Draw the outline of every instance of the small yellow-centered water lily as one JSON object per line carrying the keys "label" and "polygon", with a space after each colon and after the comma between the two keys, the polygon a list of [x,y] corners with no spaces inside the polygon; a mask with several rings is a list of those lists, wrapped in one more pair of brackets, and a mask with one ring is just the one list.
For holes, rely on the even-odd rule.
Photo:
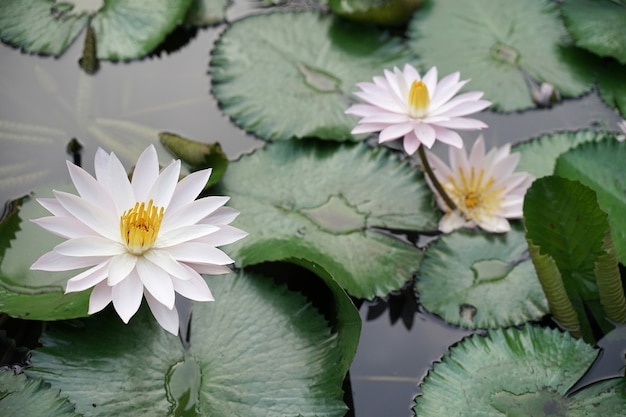
{"label": "small yellow-centered water lily", "polygon": [[455,130],[478,130],[487,127],[481,120],[463,117],[481,111],[489,106],[491,102],[481,99],[483,92],[474,91],[456,95],[469,80],[460,81],[460,72],[451,73],[438,81],[437,67],[433,67],[422,77],[413,66],[407,63],[402,71],[396,67],[393,71],[385,70],[383,76],[373,76],[373,83],[365,82],[356,85],[362,90],[354,94],[364,102],[352,105],[345,113],[362,117],[358,125],[352,130],[352,134],[379,132],[379,144],[403,137],[403,149],[411,156],[422,144],[429,148],[438,140],[457,148],[463,148],[463,140]]}
{"label": "small yellow-centered water lily", "polygon": [[524,195],[535,178],[527,172],[514,172],[521,156],[517,153],[511,153],[509,144],[492,149],[486,154],[484,139],[480,135],[475,142],[468,156],[464,150],[449,148],[449,166],[431,152],[427,152],[427,157],[436,178],[452,201],[456,205],[456,209],[450,209],[443,199],[437,192],[431,181],[427,178],[428,183],[436,194],[436,199],[439,207],[445,213],[439,223],[439,230],[446,233],[462,227],[469,228],[479,227],[486,231],[500,233],[510,231],[510,225],[507,219],[514,219],[523,217],[523,205]]}
{"label": "small yellow-centered water lily", "polygon": [[175,303],[175,293],[195,301],[213,301],[213,295],[201,274],[221,274],[230,272],[228,265],[234,261],[217,247],[234,242],[244,237],[246,233],[229,225],[239,213],[235,210],[224,206],[229,197],[208,197],[196,199],[209,179],[211,169],[194,172],[179,181],[181,163],[177,159],[160,171],[155,147],[149,146],[138,158],[131,181],[116,155],[98,148],[95,158],[95,178],[81,168],[68,162],[69,173],[78,195],[54,190],[54,198],[42,198],[37,201],[53,215],[32,221],[52,233],[67,239],[42,256],[30,268],[47,271],[84,270],[67,281],[66,293],[86,290],[93,287],[89,302],[89,314],[96,313],[112,302],[116,311],[126,324],[137,311],[144,297],[158,323],[172,334],[178,334],[179,318]]}

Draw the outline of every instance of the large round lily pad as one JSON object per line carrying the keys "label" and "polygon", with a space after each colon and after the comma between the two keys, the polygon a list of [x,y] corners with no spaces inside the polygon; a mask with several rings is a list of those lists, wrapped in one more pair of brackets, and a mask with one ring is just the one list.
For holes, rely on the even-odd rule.
{"label": "large round lily pad", "polygon": [[109,310],[85,321],[84,327],[61,324],[53,325],[42,338],[43,347],[33,351],[33,367],[27,371],[28,375],[42,378],[75,403],[78,412],[91,416],[158,416],[162,415],[213,416],[343,416],[346,410],[341,387],[344,375],[335,365],[342,360],[336,334],[331,334],[329,324],[303,296],[276,285],[269,278],[243,273],[209,278],[209,285],[215,297],[215,302],[194,304],[190,332],[191,348],[185,353],[179,340],[161,329],[144,307],[126,326]]}
{"label": "large round lily pad", "polygon": [[414,15],[409,27],[409,44],[411,49],[420,56],[425,66],[438,66],[441,75],[459,71],[464,79],[469,78],[471,89],[485,91],[485,98],[493,102],[492,109],[510,111],[535,107],[529,86],[531,81],[537,85],[545,82],[554,86],[562,96],[579,96],[593,87],[592,55],[573,47],[567,40],[567,33],[560,18],[557,4],[549,0],[522,2],[515,0],[428,0]]}
{"label": "large round lily pad", "polygon": [[442,236],[428,248],[419,271],[416,287],[419,293],[420,303],[428,310],[440,316],[448,322],[470,328],[491,328],[522,324],[531,320],[537,320],[549,312],[547,303],[530,258],[522,226],[517,222],[508,233],[500,235],[491,234],[480,231],[461,231]]}
{"label": "large round lily pad", "polygon": [[210,71],[213,83],[213,91],[222,108],[238,125],[262,138],[270,140],[310,137],[338,140],[354,139],[349,131],[357,124],[357,118],[343,113],[350,105],[349,95],[356,89],[356,82],[370,81],[373,75],[382,74],[383,69],[403,65],[410,57],[401,40],[373,27],[360,25],[313,11],[270,13],[251,16],[233,23],[222,35],[213,48]]}
{"label": "large round lily pad", "polygon": [[487,337],[475,335],[455,345],[440,363],[436,363],[422,384],[423,395],[419,396],[413,409],[417,417],[476,417],[529,416],[538,417],[561,416],[573,417],[594,416],[619,416],[626,408],[626,398],[624,394],[626,379],[622,378],[598,384],[567,398],[562,397],[592,362],[597,353],[591,346],[566,334],[555,330],[526,326],[522,330],[512,329],[490,331]]}
{"label": "large round lily pad", "polygon": [[385,148],[371,148],[365,144],[338,144],[333,142],[301,141],[292,140],[269,144],[252,154],[231,163],[215,193],[232,197],[230,204],[242,210],[236,221],[237,226],[249,232],[249,237],[225,248],[239,266],[291,258],[301,258],[316,263],[325,270],[351,295],[364,298],[383,296],[392,290],[400,288],[418,268],[422,257],[422,252],[412,245],[388,234],[379,229],[397,229],[421,231],[434,231],[439,214],[435,207],[432,194],[419,170],[400,160]]}

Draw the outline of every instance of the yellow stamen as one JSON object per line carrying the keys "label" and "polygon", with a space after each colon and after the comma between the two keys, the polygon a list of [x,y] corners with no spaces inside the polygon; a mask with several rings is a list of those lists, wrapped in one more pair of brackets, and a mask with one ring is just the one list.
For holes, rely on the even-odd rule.
{"label": "yellow stamen", "polygon": [[428,89],[424,82],[420,80],[421,81],[413,81],[410,89],[409,96],[409,113],[410,117],[417,118],[423,118],[427,113],[428,107],[430,102]]}
{"label": "yellow stamen", "polygon": [[457,180],[451,176],[447,177],[448,182],[445,187],[451,199],[456,204],[458,209],[467,220],[478,220],[484,216],[498,209],[503,199],[504,187],[493,189],[495,178],[489,177],[485,182],[485,173],[482,169],[476,174],[475,168],[472,167],[469,175],[459,167]]}
{"label": "yellow stamen", "polygon": [[120,219],[120,228],[121,236],[127,247],[130,252],[136,255],[141,255],[151,248],[157,238],[164,212],[164,208],[153,206],[153,200],[149,200],[147,208],[144,202],[141,203],[137,202],[133,208],[124,212]]}

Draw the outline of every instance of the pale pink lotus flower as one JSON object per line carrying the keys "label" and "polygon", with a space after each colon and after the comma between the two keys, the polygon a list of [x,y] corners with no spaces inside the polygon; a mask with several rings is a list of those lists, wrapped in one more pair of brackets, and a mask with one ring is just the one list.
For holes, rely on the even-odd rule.
{"label": "pale pink lotus flower", "polygon": [[490,101],[482,100],[483,92],[478,91],[468,92],[455,96],[469,80],[459,81],[460,75],[458,71],[437,81],[437,67],[432,67],[422,78],[417,70],[407,63],[402,71],[396,67],[393,71],[385,70],[383,76],[374,76],[373,83],[365,82],[356,85],[362,90],[354,94],[366,103],[353,104],[345,113],[362,117],[358,125],[352,130],[352,134],[379,132],[379,144],[403,137],[403,147],[407,154],[412,155],[423,143],[429,149],[437,140],[458,148],[463,148],[463,140],[455,130],[479,130],[488,126],[480,120],[463,117],[481,111],[490,105]]}
{"label": "pale pink lotus flower", "polygon": [[469,228],[479,227],[488,232],[500,233],[510,231],[510,225],[507,219],[522,218],[524,195],[535,178],[527,172],[514,172],[520,157],[520,153],[510,153],[510,145],[507,144],[500,148],[493,148],[486,154],[483,136],[479,136],[475,142],[468,157],[464,150],[449,148],[450,167],[433,153],[426,151],[427,157],[435,176],[451,199],[457,206],[456,210],[451,210],[434,188],[430,179],[426,178],[428,183],[436,195],[437,204],[445,214],[439,221],[439,230],[446,233],[462,227]]}
{"label": "pale pink lotus flower", "polygon": [[234,261],[217,247],[234,242],[246,236],[245,232],[229,225],[239,213],[235,210],[224,206],[229,197],[208,197],[196,199],[208,181],[212,169],[201,170],[188,175],[179,182],[181,164],[179,160],[173,161],[160,172],[156,149],[151,145],[139,157],[130,182],[123,166],[115,154],[98,149],[95,158],[95,178],[79,167],[68,162],[69,173],[79,195],[53,190],[55,198],[43,198],[36,200],[53,215],[32,221],[53,234],[68,239],[41,256],[30,269],[49,271],[61,271],[88,268],[67,281],[65,293],[83,291],[93,287],[90,297],[88,313],[92,314],[101,310],[111,302],[124,323],[128,323],[132,316],[137,312],[144,296],[157,322],[166,330],[174,334],[178,334],[179,318],[175,303],[175,293],[194,301],[213,301],[213,296],[206,282],[200,274],[221,274],[230,272],[228,265]]}

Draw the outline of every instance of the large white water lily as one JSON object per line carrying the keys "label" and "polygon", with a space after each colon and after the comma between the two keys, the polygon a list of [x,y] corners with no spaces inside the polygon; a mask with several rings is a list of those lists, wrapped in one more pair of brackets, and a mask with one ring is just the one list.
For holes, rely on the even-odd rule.
{"label": "large white water lily", "polygon": [[356,85],[362,90],[354,94],[366,103],[353,104],[345,113],[362,117],[358,125],[352,130],[352,134],[379,132],[379,144],[403,137],[404,150],[411,156],[423,143],[429,149],[437,140],[458,148],[463,148],[463,140],[455,130],[478,130],[488,126],[480,120],[463,117],[467,115],[481,111],[490,105],[489,101],[481,100],[483,93],[479,91],[469,92],[455,96],[469,80],[459,81],[460,75],[458,71],[443,78],[438,82],[437,68],[433,67],[421,78],[419,72],[412,66],[407,63],[402,71],[396,67],[393,71],[385,70],[383,76],[373,76],[373,83],[365,82]]}
{"label": "large white water lily", "polygon": [[523,214],[523,205],[524,195],[535,178],[527,172],[514,172],[521,156],[517,153],[511,153],[509,144],[492,149],[486,154],[484,139],[480,135],[475,142],[468,157],[464,150],[449,148],[450,166],[446,165],[443,161],[431,152],[426,153],[427,159],[433,170],[435,176],[457,208],[452,211],[437,192],[428,176],[427,181],[435,193],[438,205],[445,214],[439,222],[439,230],[446,233],[462,227],[473,228],[477,226],[489,232],[502,233],[510,230],[510,225],[507,219],[521,218]]}
{"label": "large white water lily", "polygon": [[68,162],[69,173],[79,195],[53,190],[55,198],[42,198],[37,201],[53,215],[32,221],[52,233],[67,239],[39,258],[30,268],[47,271],[84,270],[67,281],[66,292],[82,291],[93,287],[89,303],[89,314],[96,313],[112,302],[116,311],[126,324],[137,311],[144,296],[154,316],[162,327],[173,334],[178,334],[179,320],[175,302],[175,293],[194,301],[213,301],[212,294],[201,274],[219,274],[231,272],[228,266],[233,260],[216,247],[234,242],[244,237],[246,233],[229,225],[239,212],[224,205],[229,197],[208,197],[196,199],[209,179],[211,169],[194,172],[178,182],[181,163],[177,159],[160,171],[155,147],[150,146],[138,158],[131,181],[118,158],[98,148],[95,158],[95,178],[79,167]]}

